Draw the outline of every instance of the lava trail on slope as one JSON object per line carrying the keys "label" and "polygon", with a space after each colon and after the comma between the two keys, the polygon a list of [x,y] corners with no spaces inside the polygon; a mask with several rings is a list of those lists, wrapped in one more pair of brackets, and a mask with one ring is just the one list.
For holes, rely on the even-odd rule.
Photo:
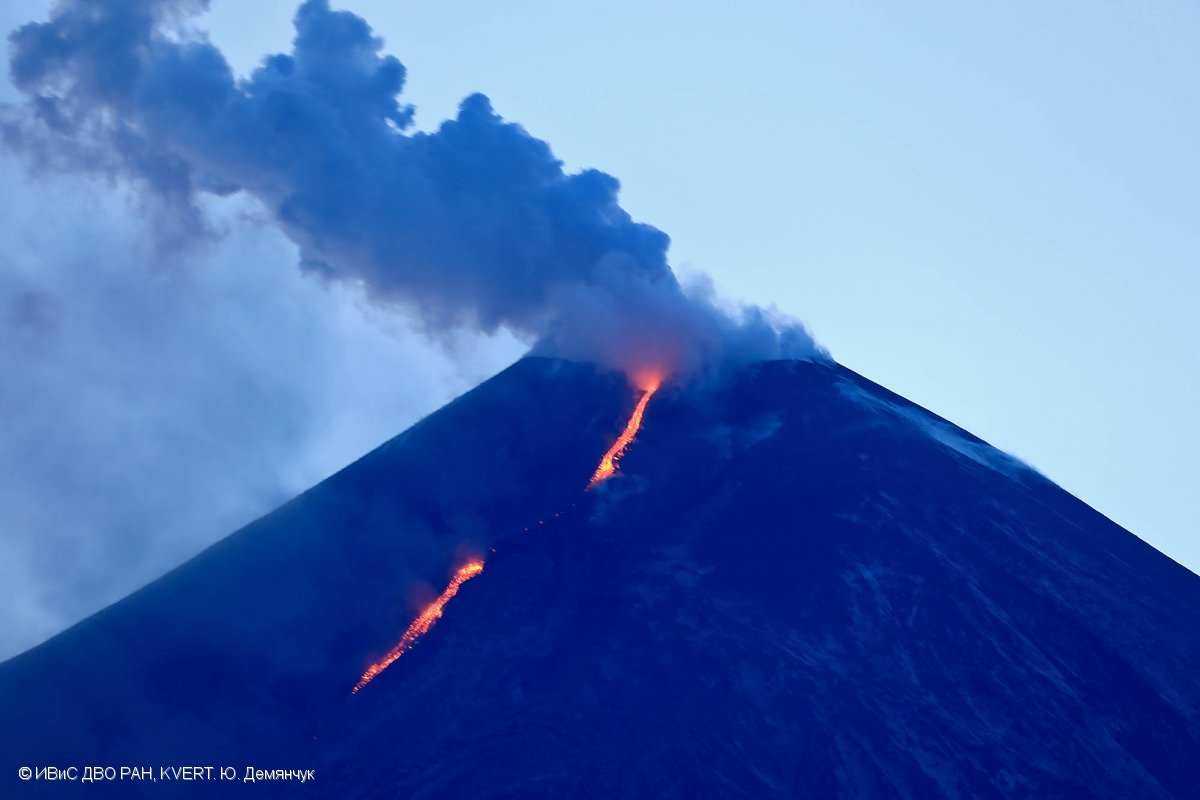
{"label": "lava trail on slope", "polygon": [[[445,606],[457,593],[462,584],[483,572],[483,560],[475,560],[461,567],[455,574],[441,595],[413,620],[397,644],[383,658],[369,666],[353,689],[351,694],[356,694],[373,679],[412,648],[415,644],[443,615]],[[643,392],[621,434],[601,459],[584,491],[589,491],[599,484],[616,474],[618,463],[639,432],[648,402],[661,385],[663,379],[656,374],[639,382]],[[561,511],[553,516],[561,516]]]}
{"label": "lava trail on slope", "polygon": [[651,397],[661,385],[661,378],[653,377],[644,386],[644,391],[624,429],[618,438],[601,459],[586,488],[589,491],[615,474],[618,462],[635,438],[641,426],[646,407]]}
{"label": "lava trail on slope", "polygon": [[485,563],[479,559],[468,563],[458,570],[442,593],[419,615],[411,623],[395,647],[382,658],[368,667],[352,690],[352,694],[356,694],[380,673],[411,649],[418,639],[430,630],[443,614],[445,606],[456,594],[465,582],[482,573]]}

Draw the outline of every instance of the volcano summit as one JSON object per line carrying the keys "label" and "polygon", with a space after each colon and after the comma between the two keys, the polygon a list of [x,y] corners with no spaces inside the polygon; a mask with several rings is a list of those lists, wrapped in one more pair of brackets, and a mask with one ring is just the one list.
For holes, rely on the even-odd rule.
{"label": "volcano summit", "polygon": [[[1022,464],[953,425],[830,361],[768,361],[743,368],[718,385],[661,385],[612,478],[585,492],[598,460],[618,438],[641,396],[622,376],[575,362],[528,357],[339,473],[145,588],[0,668],[4,796],[73,796],[74,784],[18,781],[21,765],[224,766],[315,771],[315,782],[257,781],[245,794],[326,797],[1190,797],[1200,784],[1200,579]],[[350,690],[462,567],[486,559],[487,570],[459,583],[439,622],[355,695]],[[203,796],[211,787],[115,780],[89,786],[88,796]]]}

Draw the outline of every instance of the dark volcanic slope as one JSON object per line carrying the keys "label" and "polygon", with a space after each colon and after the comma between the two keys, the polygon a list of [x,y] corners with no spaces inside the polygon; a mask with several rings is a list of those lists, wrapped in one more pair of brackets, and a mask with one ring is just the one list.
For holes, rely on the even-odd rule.
{"label": "dark volcanic slope", "polygon": [[[1200,579],[1023,466],[918,407],[835,365],[777,362],[756,366],[719,391],[664,389],[649,405],[644,430],[622,464],[622,474],[590,494],[580,490],[634,402],[621,380],[575,364],[528,358],[337,475],[145,589],[0,668],[0,792],[137,796],[138,787],[22,784],[15,777],[18,765],[236,765],[317,770],[317,784],[238,786],[240,793],[341,797],[810,796],[915,797],[1021,796],[1194,797],[1200,782]],[[411,617],[467,556],[487,554],[486,572],[463,587],[439,625],[413,650],[354,697],[349,691],[365,665],[392,645]],[[146,797],[208,796],[213,786],[155,784],[141,790]]]}

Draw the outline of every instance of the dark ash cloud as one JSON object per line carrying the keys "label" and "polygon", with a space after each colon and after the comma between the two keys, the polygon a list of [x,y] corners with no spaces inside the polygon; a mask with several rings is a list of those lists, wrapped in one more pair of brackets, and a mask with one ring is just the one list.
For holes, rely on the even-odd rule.
{"label": "dark ash cloud", "polygon": [[332,280],[361,284],[377,302],[404,308],[435,337],[455,330],[510,331],[543,351],[633,370],[651,365],[683,371],[732,359],[812,356],[819,351],[803,327],[755,308],[726,310],[703,288],[681,286],[667,263],[668,235],[636,221],[619,205],[617,179],[595,169],[567,175],[547,144],[499,116],[481,93],[464,99],[456,116],[431,133],[411,132],[414,110],[398,100],[407,74],[360,17],[330,9],[326,0],[309,0],[297,9],[293,52],[268,56],[250,77],[238,80],[220,51],[186,24],[189,17],[207,7],[205,0],[72,0],[58,4],[48,22],[26,24],[11,35],[11,78],[27,99],[23,109],[8,109],[4,131],[8,143],[41,165],[131,178],[150,190],[177,233],[205,229],[197,198],[243,192],[256,197],[299,248],[302,267]]}

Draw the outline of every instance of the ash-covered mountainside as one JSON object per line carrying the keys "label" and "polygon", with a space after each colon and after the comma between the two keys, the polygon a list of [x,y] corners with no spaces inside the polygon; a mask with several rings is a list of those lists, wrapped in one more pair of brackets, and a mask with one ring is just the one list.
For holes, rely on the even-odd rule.
{"label": "ash-covered mountainside", "polygon": [[[773,361],[749,368],[719,387],[665,387],[654,396],[617,476],[588,493],[582,490],[637,399],[621,378],[578,364],[529,357],[313,489],[126,599],[0,667],[0,795],[9,796],[201,797],[229,787],[174,783],[21,783],[21,765],[235,765],[241,794],[354,798],[681,797],[1194,797],[1200,782],[1200,579],[1034,472],[956,427],[835,364]],[[357,695],[349,690],[467,559],[483,557],[487,569],[460,589],[436,627]],[[239,783],[245,767],[315,770],[316,783]]]}

